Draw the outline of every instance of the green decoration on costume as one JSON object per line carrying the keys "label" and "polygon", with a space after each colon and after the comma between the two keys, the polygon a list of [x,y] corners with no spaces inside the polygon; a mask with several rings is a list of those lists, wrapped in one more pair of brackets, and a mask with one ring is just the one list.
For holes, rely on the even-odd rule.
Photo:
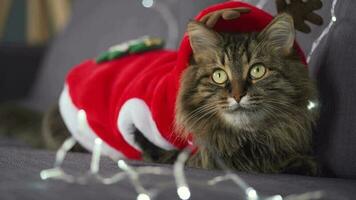
{"label": "green decoration on costume", "polygon": [[164,44],[164,42],[162,39],[158,38],[147,38],[142,41],[138,43],[134,44],[130,46],[129,51],[131,53],[138,53],[147,51],[156,49],[160,49],[163,48]]}
{"label": "green decoration on costume", "polygon": [[96,63],[100,63],[113,60],[124,56],[128,54],[134,54],[148,51],[152,50],[161,49],[164,47],[164,40],[160,38],[148,37],[143,37],[138,39],[129,41],[112,47],[107,51],[104,52],[96,58]]}

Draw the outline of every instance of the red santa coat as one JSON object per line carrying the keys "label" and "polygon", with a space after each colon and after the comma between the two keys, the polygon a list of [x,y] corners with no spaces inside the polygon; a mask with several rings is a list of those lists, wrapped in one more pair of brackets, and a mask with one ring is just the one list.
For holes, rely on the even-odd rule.
{"label": "red santa coat", "polygon": [[[166,150],[181,149],[192,143],[181,138],[174,132],[175,104],[180,84],[181,73],[187,68],[192,51],[187,34],[185,34],[178,51],[162,50],[157,50],[125,56],[114,60],[98,64],[93,60],[88,60],[73,68],[67,76],[65,86],[60,98],[60,111],[65,123],[70,131],[79,143],[89,150],[92,150],[96,137],[102,139],[102,153],[116,160],[122,157],[133,159],[141,159],[141,148],[134,142],[133,131],[136,127],[149,141],[161,148]],[[198,21],[207,14],[214,11],[228,8],[245,7],[251,8],[251,12],[233,20],[227,20],[220,19],[215,25],[214,30],[220,32],[251,32],[260,31],[269,24],[273,17],[264,11],[243,2],[225,2],[204,9],[195,19]],[[297,45],[294,46],[305,64],[305,58],[303,53]]]}

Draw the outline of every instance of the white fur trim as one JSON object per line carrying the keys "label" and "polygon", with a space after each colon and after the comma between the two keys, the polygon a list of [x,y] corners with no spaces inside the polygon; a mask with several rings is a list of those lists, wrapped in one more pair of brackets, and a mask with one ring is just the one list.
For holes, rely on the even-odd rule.
{"label": "white fur trim", "polygon": [[[73,103],[69,93],[68,86],[66,85],[63,90],[59,100],[59,106],[60,112],[64,122],[75,139],[85,148],[90,151],[92,151],[95,143],[95,139],[98,138],[97,134],[92,130],[87,121],[85,111],[77,108]],[[102,154],[107,156],[116,161],[124,157],[121,153],[107,144],[103,140],[102,147]]]}
{"label": "white fur trim", "polygon": [[141,149],[137,143],[135,142],[133,132],[136,127],[150,142],[163,149],[168,150],[177,149],[173,145],[164,138],[159,131],[150,111],[149,108],[143,100],[136,98],[132,98],[125,102],[120,111],[118,117],[117,124],[118,128],[126,142],[128,143],[141,152]]}

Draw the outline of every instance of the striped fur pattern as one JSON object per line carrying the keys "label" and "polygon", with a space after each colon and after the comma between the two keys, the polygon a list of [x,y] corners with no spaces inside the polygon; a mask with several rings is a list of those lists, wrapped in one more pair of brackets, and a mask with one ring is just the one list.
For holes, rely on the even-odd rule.
{"label": "striped fur pattern", "polygon": [[[307,109],[309,101],[317,101],[317,93],[313,81],[309,78],[307,69],[295,52],[293,46],[295,35],[292,18],[285,13],[276,17],[262,32],[245,34],[231,33],[218,33],[195,21],[190,22],[188,26],[188,33],[193,51],[191,64],[183,74],[176,109],[176,122],[177,130],[183,134],[192,133],[194,140],[199,150],[189,161],[189,166],[211,169],[219,167],[215,157],[219,157],[229,167],[233,169],[251,172],[279,173],[286,172],[314,175],[317,173],[317,166],[311,155],[312,137],[312,128],[317,116],[317,109],[311,111]],[[251,77],[251,67],[261,65],[265,67],[266,71],[264,76],[257,80]],[[213,81],[212,74],[219,69],[227,73],[227,81],[222,84],[218,84]]]}

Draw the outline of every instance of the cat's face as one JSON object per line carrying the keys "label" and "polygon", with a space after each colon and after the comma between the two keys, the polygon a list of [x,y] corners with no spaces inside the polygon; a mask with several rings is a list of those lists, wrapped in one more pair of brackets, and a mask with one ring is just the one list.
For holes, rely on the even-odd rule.
{"label": "cat's face", "polygon": [[[295,37],[292,19],[287,15],[279,15],[262,32],[247,34],[219,34],[196,22],[190,22],[188,26],[188,33],[193,51],[191,64],[183,75],[177,105],[177,120],[188,132],[197,132],[207,128],[212,131],[227,128],[248,131],[252,132],[267,128],[273,123],[277,123],[285,118],[294,119],[299,112],[307,112],[308,101],[314,97],[314,87],[308,76],[307,70],[293,50],[293,46]],[[297,118],[295,123],[299,123]]]}

